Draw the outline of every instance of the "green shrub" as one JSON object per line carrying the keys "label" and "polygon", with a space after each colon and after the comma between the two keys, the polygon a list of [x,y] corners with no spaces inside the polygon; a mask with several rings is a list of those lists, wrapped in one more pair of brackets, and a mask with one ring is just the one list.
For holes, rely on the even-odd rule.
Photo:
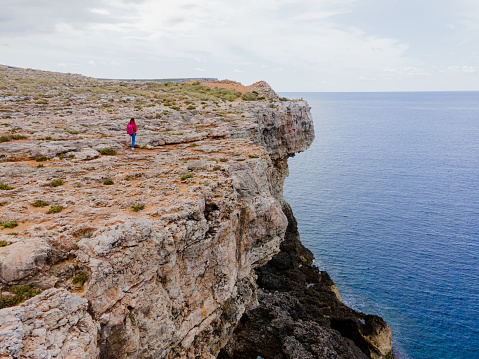
{"label": "green shrub", "polygon": [[35,161],[38,162],[48,161],[49,159],[49,158],[45,156],[42,156],[35,158]]}
{"label": "green shrub", "polygon": [[229,160],[225,158],[220,158],[220,162],[226,162]]}
{"label": "green shrub", "polygon": [[23,302],[26,300],[39,294],[42,291],[39,289],[29,285],[23,286],[14,286],[9,290],[16,295],[12,297],[0,297],[0,309],[14,306]]}
{"label": "green shrub", "polygon": [[193,178],[193,174],[189,173],[187,174],[182,176],[181,179],[182,181],[186,180],[190,178]]}
{"label": "green shrub", "polygon": [[258,100],[258,96],[257,92],[253,91],[254,92],[245,92],[242,97],[243,100],[246,101],[253,101]]}
{"label": "green shrub", "polygon": [[6,241],[0,241],[0,247],[4,247],[8,244],[7,243]]}
{"label": "green shrub", "polygon": [[243,154],[239,153],[234,153],[233,156],[240,156]]}
{"label": "green shrub", "polygon": [[50,183],[51,187],[55,187],[63,185],[63,183],[62,179],[58,179],[54,180]]}
{"label": "green shrub", "polygon": [[138,204],[133,206],[132,205],[132,210],[136,212],[137,212],[144,209],[145,207],[145,205],[143,204]]}
{"label": "green shrub", "polygon": [[45,213],[49,214],[58,213],[62,211],[63,207],[61,206],[51,206],[51,208]]}
{"label": "green shrub", "polygon": [[10,222],[4,222],[0,224],[2,226],[5,228],[13,228],[19,225],[18,224],[16,221],[12,221]]}
{"label": "green shrub", "polygon": [[196,109],[196,106],[189,106],[188,105],[187,110],[192,110]]}
{"label": "green shrub", "polygon": [[259,156],[258,155],[254,155],[250,154],[249,157],[250,158],[259,158]]}
{"label": "green shrub", "polygon": [[6,135],[4,136],[0,136],[0,143],[5,142],[7,142],[13,140],[27,139],[27,136],[21,135]]}
{"label": "green shrub", "polygon": [[102,149],[100,152],[101,155],[109,155],[111,156],[116,155],[116,150],[111,148],[104,148],[106,149]]}
{"label": "green shrub", "polygon": [[216,171],[221,170],[221,166],[220,165],[216,165],[213,167],[213,171]]}
{"label": "green shrub", "polygon": [[12,187],[3,183],[0,182],[0,190],[10,190],[15,188],[13,187]]}
{"label": "green shrub", "polygon": [[73,277],[72,280],[73,283],[76,284],[85,285],[83,284],[87,281],[88,277],[85,273],[81,272],[80,273]]}
{"label": "green shrub", "polygon": [[50,204],[41,200],[37,200],[31,204],[35,207],[44,207],[49,205]]}
{"label": "green shrub", "polygon": [[107,179],[102,183],[105,185],[113,185],[114,183],[111,179]]}

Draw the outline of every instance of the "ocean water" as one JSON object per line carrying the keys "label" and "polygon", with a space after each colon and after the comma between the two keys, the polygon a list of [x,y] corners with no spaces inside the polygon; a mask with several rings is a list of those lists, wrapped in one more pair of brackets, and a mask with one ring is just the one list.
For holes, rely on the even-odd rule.
{"label": "ocean water", "polygon": [[304,98],[309,102],[314,121],[316,138],[310,149],[289,160],[290,174],[286,181],[284,193],[296,216],[302,241],[315,254],[318,267],[329,272],[346,304],[358,310],[382,316],[392,327],[395,356],[400,359],[438,359],[479,358],[479,92],[420,92],[416,93],[281,93],[288,98]]}

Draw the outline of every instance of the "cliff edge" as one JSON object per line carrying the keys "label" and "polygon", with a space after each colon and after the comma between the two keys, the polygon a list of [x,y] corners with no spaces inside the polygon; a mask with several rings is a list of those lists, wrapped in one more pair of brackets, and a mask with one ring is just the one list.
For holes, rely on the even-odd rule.
{"label": "cliff edge", "polygon": [[[390,354],[373,350],[376,341],[390,340],[389,326],[377,317],[364,316],[342,306],[335,295],[329,310],[310,310],[295,291],[287,289],[289,281],[299,279],[310,296],[326,296],[330,301],[333,285],[328,276],[311,266],[312,255],[300,245],[294,218],[281,193],[287,170],[287,158],[308,148],[315,136],[307,102],[281,99],[263,81],[241,92],[221,85],[209,87],[197,82],[186,84],[139,82],[102,81],[77,75],[0,67],[0,101],[2,121],[0,128],[0,305],[0,358],[204,358],[229,357],[300,358],[294,341],[303,342],[290,331],[303,330],[311,335],[313,323],[324,326],[349,356],[379,358]],[[267,352],[267,341],[255,343],[246,338],[256,332],[249,320],[255,316],[265,319],[263,328],[271,327],[271,338],[279,337],[283,350]],[[285,326],[269,322],[288,301],[306,309]],[[131,151],[125,129],[129,118],[136,118],[138,127],[135,149]],[[316,357],[346,357],[336,350],[337,355],[318,356],[309,343],[300,350]],[[324,340],[324,351],[332,353]]]}

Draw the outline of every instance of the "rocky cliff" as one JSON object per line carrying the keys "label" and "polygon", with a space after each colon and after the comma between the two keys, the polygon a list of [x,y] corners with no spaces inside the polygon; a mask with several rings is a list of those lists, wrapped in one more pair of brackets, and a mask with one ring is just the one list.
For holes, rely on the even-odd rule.
{"label": "rocky cliff", "polygon": [[[0,317],[0,358],[207,358],[261,355],[265,358],[300,357],[293,349],[302,339],[292,334],[296,327],[314,337],[313,322],[323,327],[334,340],[319,342],[329,354],[333,341],[338,355],[320,356],[307,345],[300,344],[302,352],[321,357],[364,357],[387,357],[387,350],[373,350],[390,341],[389,326],[380,320],[350,311],[329,294],[334,286],[327,275],[310,266],[312,255],[300,245],[293,215],[282,197],[282,185],[287,172],[287,158],[308,148],[315,136],[307,102],[279,100],[264,83],[256,88],[269,90],[256,101],[242,101],[237,91],[192,84],[172,84],[105,82],[80,76],[0,67],[2,79],[0,140],[0,279],[2,291]],[[288,276],[301,274],[303,290],[315,290],[333,303],[323,301],[322,310],[313,310],[288,288]],[[267,352],[270,344],[247,341],[255,332],[249,321],[253,316],[263,317],[262,328],[271,328],[270,337],[278,339],[284,350]],[[285,327],[271,325],[271,313],[288,301],[306,309]],[[136,118],[139,129],[134,150],[130,150],[125,128],[130,117]]]}

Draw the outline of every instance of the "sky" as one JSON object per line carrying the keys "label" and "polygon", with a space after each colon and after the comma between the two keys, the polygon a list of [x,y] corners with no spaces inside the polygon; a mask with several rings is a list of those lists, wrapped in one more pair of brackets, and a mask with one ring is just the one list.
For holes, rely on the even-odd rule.
{"label": "sky", "polygon": [[260,80],[266,81],[277,91],[479,91],[479,0],[243,0],[239,1],[213,0],[0,0],[0,64],[19,67],[80,74],[101,78],[132,78],[143,79],[189,77],[211,77],[234,80],[248,85]]}

